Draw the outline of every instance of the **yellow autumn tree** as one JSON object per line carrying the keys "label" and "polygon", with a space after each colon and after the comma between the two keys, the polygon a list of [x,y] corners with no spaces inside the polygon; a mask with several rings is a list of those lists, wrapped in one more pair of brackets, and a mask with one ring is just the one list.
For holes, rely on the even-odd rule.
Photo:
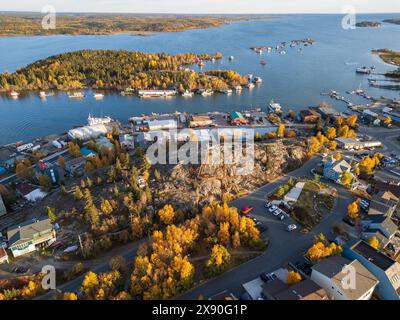
{"label": "yellow autumn tree", "polygon": [[228,245],[229,244],[230,236],[229,228],[230,228],[229,222],[222,222],[224,223],[220,223],[220,225],[218,233],[218,239],[220,243],[224,245]]}
{"label": "yellow autumn tree", "polygon": [[285,126],[282,124],[280,124],[277,129],[276,134],[278,138],[283,138],[285,134]]}
{"label": "yellow autumn tree", "polygon": [[340,179],[342,184],[345,186],[350,186],[352,183],[354,178],[352,174],[348,171],[345,171],[342,175]]}
{"label": "yellow autumn tree", "polygon": [[70,292],[65,292],[63,296],[63,300],[78,300],[78,295],[77,297],[76,293]]}
{"label": "yellow autumn tree", "polygon": [[287,283],[288,285],[292,285],[300,282],[302,279],[301,275],[297,272],[293,271],[289,271],[287,277]]}
{"label": "yellow autumn tree", "polygon": [[337,128],[331,127],[327,129],[326,133],[326,137],[330,140],[331,140],[335,139],[337,134],[336,129]]}
{"label": "yellow autumn tree", "polygon": [[372,247],[377,250],[378,248],[379,250],[380,244],[380,243],[376,236],[372,236],[368,241],[369,245]]}
{"label": "yellow autumn tree", "polygon": [[224,246],[218,244],[213,246],[209,259],[206,261],[205,266],[206,271],[208,274],[213,276],[222,272],[225,270],[230,260],[231,256],[229,252]]}
{"label": "yellow autumn tree", "polygon": [[172,206],[168,204],[166,204],[163,208],[158,211],[158,214],[160,219],[164,224],[168,225],[172,224],[174,220],[175,214],[174,210]]}
{"label": "yellow autumn tree", "polygon": [[348,212],[347,214],[350,219],[354,221],[355,220],[357,220],[360,216],[360,212],[359,207],[360,199],[358,198],[357,200],[349,204],[347,208]]}

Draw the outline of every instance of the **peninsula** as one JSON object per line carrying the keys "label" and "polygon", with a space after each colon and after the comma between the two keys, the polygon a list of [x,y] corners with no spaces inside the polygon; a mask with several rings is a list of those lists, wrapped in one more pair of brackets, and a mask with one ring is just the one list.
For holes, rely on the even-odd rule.
{"label": "peninsula", "polygon": [[46,90],[50,89],[63,90],[68,90],[88,88],[101,89],[124,89],[129,87],[135,90],[140,89],[163,89],[174,88],[180,91],[188,90],[207,89],[220,90],[248,83],[247,79],[236,72],[231,70],[197,72],[189,68],[193,64],[203,65],[207,61],[214,61],[222,58],[222,54],[201,54],[187,53],[172,55],[161,53],[151,53],[133,52],[121,50],[82,50],[53,56],[33,63],[12,73],[7,73],[0,74],[0,91],[17,90]]}

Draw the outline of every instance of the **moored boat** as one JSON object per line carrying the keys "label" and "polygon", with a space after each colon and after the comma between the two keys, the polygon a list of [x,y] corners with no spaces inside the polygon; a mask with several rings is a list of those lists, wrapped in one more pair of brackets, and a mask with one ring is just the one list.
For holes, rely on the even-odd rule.
{"label": "moored boat", "polygon": [[104,98],[104,94],[98,93],[96,93],[93,95],[94,99],[99,100]]}
{"label": "moored boat", "polygon": [[68,93],[68,97],[72,99],[83,99],[85,96],[83,92],[73,92],[75,93],[70,94],[72,93]]}
{"label": "moored boat", "polygon": [[182,97],[193,97],[194,93],[188,90],[184,90],[186,91],[182,93]]}

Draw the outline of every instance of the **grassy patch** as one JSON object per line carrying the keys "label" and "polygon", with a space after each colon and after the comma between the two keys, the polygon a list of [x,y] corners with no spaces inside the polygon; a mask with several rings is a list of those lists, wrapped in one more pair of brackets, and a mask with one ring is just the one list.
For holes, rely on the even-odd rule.
{"label": "grassy patch", "polygon": [[310,229],[316,226],[320,222],[323,210],[330,211],[333,209],[334,201],[334,196],[327,192],[320,183],[312,181],[307,181],[304,186],[300,195],[294,207],[293,214],[293,218],[296,220],[306,228]]}

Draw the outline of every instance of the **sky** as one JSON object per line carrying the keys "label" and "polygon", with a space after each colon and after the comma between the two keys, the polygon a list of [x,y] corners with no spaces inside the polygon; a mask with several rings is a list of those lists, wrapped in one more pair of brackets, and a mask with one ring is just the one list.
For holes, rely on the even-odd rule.
{"label": "sky", "polygon": [[15,0],[0,0],[0,11],[29,11],[40,12],[45,5],[50,5],[54,6],[57,12],[107,12],[144,13],[184,13],[189,14],[210,13],[267,13],[343,13],[344,8],[353,7],[359,13],[383,13],[400,12],[400,0]]}

